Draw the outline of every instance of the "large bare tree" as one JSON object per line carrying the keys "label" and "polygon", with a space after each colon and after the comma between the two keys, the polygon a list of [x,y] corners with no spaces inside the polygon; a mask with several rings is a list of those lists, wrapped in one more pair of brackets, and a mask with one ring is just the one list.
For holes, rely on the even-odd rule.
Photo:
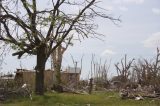
{"label": "large bare tree", "polygon": [[[36,94],[43,95],[44,93],[44,75],[45,65],[47,60],[50,55],[59,45],[63,43],[64,39],[65,39],[71,35],[77,36],[77,38],[82,39],[90,35],[94,36],[101,35],[94,32],[97,27],[93,19],[98,16],[114,21],[120,19],[115,19],[103,13],[99,12],[102,9],[97,5],[98,1],[94,0],[80,0],[76,1],[72,0],[50,0],[46,1],[40,0],[3,0],[0,6],[2,13],[0,15],[1,33],[0,40],[11,46],[15,51],[12,56],[18,56],[20,59],[24,54],[35,55],[37,56],[37,63],[35,68],[36,72],[36,85],[35,90]],[[73,9],[79,10],[73,13]],[[73,6],[75,8],[68,9]]]}

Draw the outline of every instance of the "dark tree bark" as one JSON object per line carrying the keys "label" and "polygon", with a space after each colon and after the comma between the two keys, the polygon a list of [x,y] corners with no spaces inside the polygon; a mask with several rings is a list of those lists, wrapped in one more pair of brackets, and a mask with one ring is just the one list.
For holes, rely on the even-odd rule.
{"label": "dark tree bark", "polygon": [[45,44],[41,46],[37,49],[37,64],[35,69],[36,71],[36,83],[35,81],[36,84],[35,89],[35,93],[39,95],[43,95],[44,93],[44,76],[45,64],[47,60],[47,56],[46,51],[47,51],[47,47]]}

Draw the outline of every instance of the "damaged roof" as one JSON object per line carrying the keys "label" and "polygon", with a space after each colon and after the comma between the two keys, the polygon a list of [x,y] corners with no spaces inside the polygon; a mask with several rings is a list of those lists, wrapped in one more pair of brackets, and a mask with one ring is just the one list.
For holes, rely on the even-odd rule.
{"label": "damaged roof", "polygon": [[73,73],[80,74],[81,72],[81,68],[77,67],[67,67],[65,71],[62,73]]}

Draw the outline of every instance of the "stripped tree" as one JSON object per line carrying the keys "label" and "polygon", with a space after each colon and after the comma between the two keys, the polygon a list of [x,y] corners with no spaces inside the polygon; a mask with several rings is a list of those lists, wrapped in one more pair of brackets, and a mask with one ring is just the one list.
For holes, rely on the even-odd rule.
{"label": "stripped tree", "polygon": [[120,81],[126,83],[124,82],[128,81],[128,78],[131,73],[130,70],[131,67],[133,62],[135,59],[133,59],[129,61],[127,61],[127,56],[126,54],[123,62],[123,59],[121,59],[121,66],[119,66],[119,63],[115,64],[115,65],[119,79]]}
{"label": "stripped tree", "polygon": [[152,85],[155,89],[159,88],[160,80],[160,53],[158,47],[157,49],[157,53],[155,58],[153,59],[151,60],[153,61],[149,61],[146,59],[139,59],[139,60],[136,65],[135,63],[133,68],[136,73],[137,78],[137,82],[142,85]]}
{"label": "stripped tree", "polygon": [[55,90],[59,92],[62,92],[62,89],[60,83],[61,85],[61,71],[62,69],[61,68],[63,55],[64,53],[67,49],[69,45],[73,45],[71,42],[71,41],[73,37],[72,35],[70,38],[69,36],[69,38],[64,40],[65,45],[60,44],[52,53],[51,56],[51,67],[54,71],[55,75],[54,73],[55,78],[54,76],[55,80],[54,78],[54,86],[53,84],[54,90]]}

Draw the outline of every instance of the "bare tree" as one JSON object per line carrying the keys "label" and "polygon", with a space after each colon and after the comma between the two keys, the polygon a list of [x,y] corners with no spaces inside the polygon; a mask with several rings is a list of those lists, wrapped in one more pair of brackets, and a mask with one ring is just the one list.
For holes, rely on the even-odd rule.
{"label": "bare tree", "polygon": [[[72,60],[74,67],[74,71],[76,74],[79,69],[80,73],[78,74],[81,74],[83,66],[83,59],[84,55],[82,55],[82,57],[80,59],[80,64],[79,66],[79,61],[75,60],[73,56],[71,55]],[[76,82],[75,84],[74,84],[76,89],[78,89],[79,80],[76,78],[78,75],[77,73],[74,79],[76,81],[72,81],[69,83]],[[72,87],[73,87],[73,86],[72,85]]]}
{"label": "bare tree", "polygon": [[[5,0],[0,6],[2,10],[2,14],[0,16],[0,23],[3,27],[1,29],[2,33],[0,37],[0,40],[11,46],[15,51],[12,56],[18,56],[20,59],[25,53],[31,55],[37,55],[37,64],[35,68],[36,72],[36,85],[35,90],[36,94],[43,95],[44,93],[44,75],[45,65],[51,53],[56,50],[59,45],[63,43],[64,40],[72,34],[77,35],[79,39],[91,36],[96,37],[101,34],[96,33],[95,30],[97,26],[94,21],[94,18],[98,16],[104,18],[114,21],[120,19],[115,19],[105,14],[97,11],[101,8],[97,6],[98,1],[94,0],[85,0],[77,2],[78,1],[55,0],[48,0],[49,5],[45,5],[45,1],[33,0]],[[65,9],[75,5],[79,7],[79,10],[75,13],[66,13]],[[43,6],[39,5],[43,3]]]}
{"label": "bare tree", "polygon": [[111,59],[108,63],[106,59],[104,62],[101,60],[101,57],[99,61],[96,61],[95,59],[95,55],[92,55],[91,66],[91,79],[95,80],[94,81],[94,85],[95,83],[97,87],[102,87],[107,88],[109,83],[108,80],[108,74],[110,67],[111,61]]}
{"label": "bare tree", "polygon": [[121,66],[119,66],[119,63],[115,64],[116,69],[117,71],[118,77],[120,77],[121,82],[125,82],[128,81],[128,78],[130,74],[130,69],[132,64],[135,59],[133,59],[127,62],[127,56],[126,54],[123,62],[123,59],[121,59]]}
{"label": "bare tree", "polygon": [[54,82],[54,88],[57,88],[54,90],[58,90],[56,91],[61,92],[60,89],[61,91],[61,85],[60,87],[61,81],[61,67],[63,55],[64,53],[67,49],[69,45],[73,45],[71,42],[71,41],[73,37],[72,35],[71,37],[66,40],[66,38],[64,41],[65,45],[60,44],[52,53],[51,56],[51,62],[52,60],[51,65],[52,67],[50,68],[54,69],[54,74],[55,72],[54,77],[55,77]]}
{"label": "bare tree", "polygon": [[160,83],[159,78],[160,80],[160,53],[158,47],[157,49],[157,53],[155,59],[151,60],[153,61],[149,61],[146,59],[139,59],[138,63],[134,65],[134,70],[136,71],[136,75],[138,80],[138,83],[142,85],[153,85],[155,89],[156,88],[158,87]]}

